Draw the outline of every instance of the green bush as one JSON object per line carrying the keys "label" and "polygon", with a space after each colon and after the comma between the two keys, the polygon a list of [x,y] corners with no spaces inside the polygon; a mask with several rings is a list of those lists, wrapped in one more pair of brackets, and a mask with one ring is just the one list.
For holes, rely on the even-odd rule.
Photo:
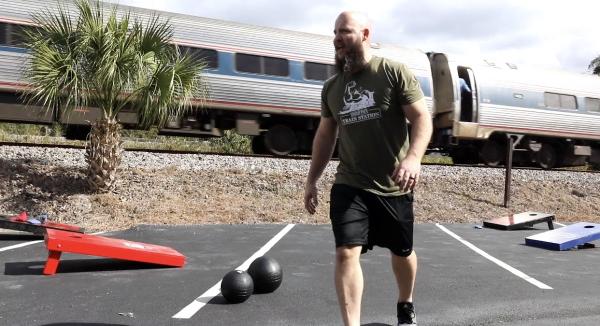
{"label": "green bush", "polygon": [[226,130],[223,137],[211,139],[209,142],[209,146],[214,149],[218,152],[229,153],[234,153],[247,154],[251,153],[251,137],[237,134],[236,132],[230,130]]}
{"label": "green bush", "polygon": [[45,130],[49,127],[42,125],[29,124],[11,123],[0,123],[0,133],[14,135],[24,135],[37,136],[44,135],[46,134]]}
{"label": "green bush", "polygon": [[158,128],[154,127],[153,127],[148,130],[126,129],[122,129],[122,136],[125,137],[131,138],[146,139],[156,139],[159,137],[158,134]]}

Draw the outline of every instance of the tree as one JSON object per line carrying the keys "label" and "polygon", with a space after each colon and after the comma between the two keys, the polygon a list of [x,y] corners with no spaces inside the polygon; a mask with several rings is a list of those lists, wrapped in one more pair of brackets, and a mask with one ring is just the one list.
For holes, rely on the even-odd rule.
{"label": "tree", "polygon": [[100,3],[90,0],[75,0],[76,14],[70,15],[63,5],[58,5],[58,13],[47,10],[32,15],[32,20],[36,27],[25,31],[25,44],[29,51],[29,63],[25,69],[25,76],[32,90],[26,95],[30,102],[41,103],[45,108],[65,110],[66,115],[78,106],[95,106],[101,109],[102,117],[92,122],[86,145],[87,178],[93,191],[107,192],[115,185],[117,169],[122,157],[121,126],[117,119],[118,113],[126,107],[136,108],[139,126],[148,127],[154,124],[161,126],[171,117],[178,117],[192,109],[192,102],[200,105],[207,96],[205,83],[201,72],[205,65],[202,59],[180,52],[172,42],[173,29],[168,20],[162,20],[157,14],[145,20],[131,16],[130,12],[118,15],[115,5],[105,12]]}
{"label": "tree", "polygon": [[589,71],[590,70],[595,74],[600,76],[600,56],[597,57],[591,61],[588,67]]}

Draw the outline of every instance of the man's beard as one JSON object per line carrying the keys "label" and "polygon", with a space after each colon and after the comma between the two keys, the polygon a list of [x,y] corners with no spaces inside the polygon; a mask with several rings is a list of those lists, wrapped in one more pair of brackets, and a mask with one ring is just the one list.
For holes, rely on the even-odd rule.
{"label": "man's beard", "polygon": [[341,73],[349,73],[360,70],[363,66],[365,62],[364,51],[361,44],[353,46],[346,54],[344,58],[339,58],[336,54],[335,58],[335,62],[336,72]]}

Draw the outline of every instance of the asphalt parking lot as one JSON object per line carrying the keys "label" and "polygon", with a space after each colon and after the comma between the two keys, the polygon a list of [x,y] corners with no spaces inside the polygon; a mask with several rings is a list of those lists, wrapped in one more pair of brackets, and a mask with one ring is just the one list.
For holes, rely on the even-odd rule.
{"label": "asphalt parking lot", "polygon": [[[334,245],[329,225],[191,225],[187,226],[143,226],[120,232],[101,234],[111,237],[172,247],[187,257],[184,268],[172,268],[92,256],[63,253],[56,275],[41,275],[48,253],[40,237],[3,230],[0,234],[0,325],[82,325],[86,326],[115,325],[341,325],[333,282]],[[418,224],[415,228],[415,249],[419,257],[419,269],[415,293],[415,305],[420,325],[600,325],[600,297],[597,292],[600,281],[600,248],[555,251],[526,246],[524,237],[548,230],[546,224],[538,224],[531,230],[503,231],[458,224]],[[361,257],[366,283],[363,302],[362,325],[394,325],[396,292],[387,250],[377,249]],[[263,253],[278,260],[283,268],[283,284],[274,293],[253,295],[243,304],[228,304],[218,293],[217,284],[228,271],[248,264],[251,258]]]}

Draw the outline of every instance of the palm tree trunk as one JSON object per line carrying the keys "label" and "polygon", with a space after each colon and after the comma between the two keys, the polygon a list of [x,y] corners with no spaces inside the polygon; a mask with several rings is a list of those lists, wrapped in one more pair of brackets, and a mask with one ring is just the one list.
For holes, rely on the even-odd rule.
{"label": "palm tree trunk", "polygon": [[93,192],[108,192],[115,186],[117,170],[120,164],[122,155],[121,126],[114,118],[104,118],[92,123],[90,132],[86,146],[86,161],[88,164],[88,182]]}

